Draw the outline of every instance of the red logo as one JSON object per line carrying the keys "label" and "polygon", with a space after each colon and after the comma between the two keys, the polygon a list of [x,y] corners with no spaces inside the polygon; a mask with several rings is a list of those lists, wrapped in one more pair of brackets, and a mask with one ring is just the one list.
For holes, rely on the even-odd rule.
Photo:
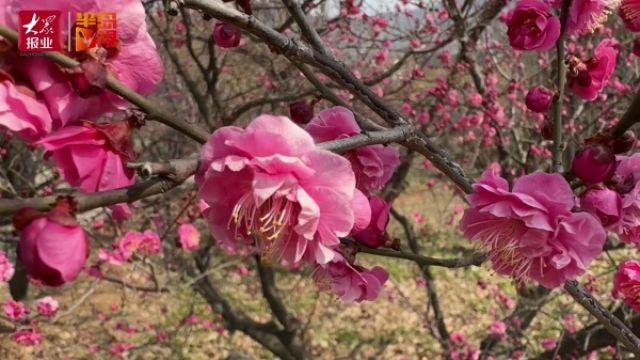
{"label": "red logo", "polygon": [[20,22],[19,31],[19,42],[18,47],[20,51],[27,52],[37,52],[56,51],[61,49],[60,38],[60,11],[51,11],[33,10],[31,11],[19,11],[19,18]]}

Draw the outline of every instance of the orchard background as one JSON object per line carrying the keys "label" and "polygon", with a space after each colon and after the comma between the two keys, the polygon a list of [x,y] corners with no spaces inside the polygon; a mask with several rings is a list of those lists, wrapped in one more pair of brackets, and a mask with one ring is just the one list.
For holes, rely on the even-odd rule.
{"label": "orchard background", "polygon": [[[190,0],[34,1],[0,0],[0,281],[0,357],[8,359],[264,359],[437,359],[622,359],[640,355],[640,262],[635,261],[640,235],[640,159],[632,126],[640,120],[639,57],[640,3],[636,0],[401,1],[345,0]],[[116,12],[118,21],[117,44],[79,52],[68,48],[31,57],[17,51],[18,15],[21,10],[58,10],[62,12]],[[67,37],[67,21],[63,16],[60,36]]]}

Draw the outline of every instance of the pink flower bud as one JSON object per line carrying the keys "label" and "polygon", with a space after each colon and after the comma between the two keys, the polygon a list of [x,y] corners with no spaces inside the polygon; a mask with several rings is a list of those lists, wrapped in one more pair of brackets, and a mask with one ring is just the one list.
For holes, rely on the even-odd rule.
{"label": "pink flower bud", "polygon": [[534,112],[541,113],[546,112],[549,108],[552,102],[553,98],[553,92],[544,87],[539,86],[535,86],[530,89],[527,94],[525,98],[525,103],[528,109]]}
{"label": "pink flower bud", "polygon": [[596,145],[588,145],[577,152],[572,163],[572,170],[574,175],[587,184],[594,184],[607,181],[611,178],[615,170],[616,164],[615,154],[608,147],[598,144]]}
{"label": "pink flower bud", "polygon": [[615,191],[606,188],[604,189],[590,189],[581,195],[580,200],[580,204],[582,208],[590,212],[599,219],[604,227],[609,227],[618,223],[622,218],[622,197]]}
{"label": "pink flower bud", "polygon": [[49,286],[60,286],[75,279],[82,269],[88,256],[88,242],[86,234],[73,216],[73,200],[69,198],[60,198],[52,210],[45,214],[30,208],[24,208],[18,211],[13,220],[15,228],[20,232],[20,241],[18,247],[18,255],[25,266],[29,276],[33,279]]}
{"label": "pink flower bud", "polygon": [[300,124],[306,124],[313,118],[314,114],[313,106],[311,103],[304,101],[299,101],[290,104],[289,107],[291,118],[295,123]]}
{"label": "pink flower bud", "polygon": [[234,48],[239,46],[241,38],[241,34],[240,30],[235,25],[223,22],[219,22],[214,25],[213,38],[214,42],[220,47],[225,48]]}

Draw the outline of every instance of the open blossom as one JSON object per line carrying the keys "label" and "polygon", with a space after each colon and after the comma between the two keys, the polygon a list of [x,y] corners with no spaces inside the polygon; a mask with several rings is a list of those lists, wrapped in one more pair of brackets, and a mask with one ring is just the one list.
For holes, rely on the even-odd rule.
{"label": "open blossom", "polygon": [[0,282],[4,282],[9,281],[12,277],[15,271],[15,269],[13,265],[9,260],[6,255],[5,251],[0,250]]}
{"label": "open blossom", "polygon": [[[627,29],[633,32],[640,32],[640,13],[639,11],[640,7],[640,3],[636,0],[622,0],[620,8],[619,14],[623,20],[625,25]],[[635,43],[634,46],[635,49]]]}
{"label": "open blossom", "polygon": [[47,151],[45,156],[52,157],[57,167],[69,184],[88,192],[93,192],[113,189],[130,185],[134,182],[134,172],[126,167],[126,162],[132,161],[135,157],[132,147],[130,135],[132,126],[129,121],[125,120],[107,124],[98,124],[87,122],[83,122],[78,125],[67,126],[53,133],[36,143]]}
{"label": "open blossom", "polygon": [[35,329],[20,329],[15,332],[12,336],[12,340],[16,342],[16,343],[20,345],[31,346],[35,346],[40,344],[42,340],[40,333]]}
{"label": "open blossom", "polygon": [[200,239],[200,233],[196,227],[189,223],[185,223],[180,225],[178,229],[179,243],[181,248],[186,251],[193,251],[197,250],[199,245]]}
{"label": "open blossom", "polygon": [[[367,195],[370,191],[381,189],[389,180],[400,162],[398,148],[377,144],[357,148],[343,154],[350,162],[356,175],[357,187]],[[361,130],[355,120],[354,114],[347,108],[337,106],[325,110],[316,115],[305,128],[317,143],[348,137],[360,134]]]}
{"label": "open blossom", "polygon": [[614,284],[612,293],[613,297],[618,298],[623,300],[625,304],[632,308],[632,309],[640,313],[640,262],[633,260],[625,260],[619,264],[618,270],[614,276]]}
{"label": "open blossom", "polygon": [[[118,17],[117,36],[118,44],[117,49],[97,48],[87,52],[76,52],[67,49],[66,53],[80,61],[96,61],[104,65],[113,76],[135,91],[144,94],[150,93],[163,76],[163,67],[154,43],[147,30],[145,19],[145,10],[142,3],[128,0],[112,0],[107,2],[95,0],[80,1],[52,0],[47,2],[47,8],[59,10],[61,14],[72,13],[86,13],[115,12]],[[53,129],[58,128],[71,121],[94,119],[106,112],[125,109],[129,103],[119,96],[103,88],[96,92],[89,94],[81,92],[78,86],[87,81],[81,74],[61,70],[59,66],[44,57],[26,57],[17,55],[6,60],[15,66],[15,72],[28,81],[32,90],[43,98],[48,107],[54,122]],[[18,11],[42,8],[42,2],[38,0],[0,0],[0,5],[4,10],[0,16],[0,23],[17,30],[19,25]],[[71,27],[66,16],[60,16],[60,38],[67,38],[67,31]]]}
{"label": "open blossom", "polygon": [[604,89],[615,70],[616,65],[617,51],[614,47],[614,42],[610,39],[606,39],[601,41],[595,50],[593,58],[583,62],[576,58],[569,59],[568,80],[568,86],[574,93],[583,99],[589,101],[595,100],[600,92]]}
{"label": "open blossom", "polygon": [[52,210],[45,214],[34,209],[26,208],[20,209],[13,218],[15,228],[20,232],[20,241],[18,247],[18,255],[26,268],[28,275],[33,279],[49,286],[58,286],[74,280],[83,268],[88,255],[88,239],[82,227],[78,224],[73,216],[73,200],[69,198],[59,198]]}
{"label": "open blossom", "polygon": [[158,235],[154,232],[150,230],[147,230],[142,233],[130,230],[121,238],[115,242],[114,247],[123,260],[130,260],[137,252],[143,256],[151,256],[161,252],[162,243]]}
{"label": "open blossom", "polygon": [[466,237],[479,242],[487,249],[494,268],[498,273],[511,276],[520,280],[533,279],[548,288],[558,287],[567,280],[574,279],[585,272],[590,262],[600,254],[606,238],[606,233],[597,219],[589,213],[583,212],[575,213],[571,211],[575,205],[574,195],[569,185],[561,175],[538,172],[517,178],[510,190],[508,182],[490,171],[485,171],[479,181],[474,184],[474,192],[468,197],[470,204],[461,221],[461,227]]}
{"label": "open blossom", "polygon": [[30,142],[36,141],[51,131],[52,121],[47,107],[39,96],[27,86],[17,82],[11,75],[0,69],[0,125],[16,134],[25,141]]}
{"label": "open blossom", "polygon": [[391,206],[383,199],[373,195],[369,200],[371,211],[371,220],[366,228],[359,232],[353,234],[354,239],[359,242],[370,247],[376,248],[391,242],[386,230],[389,220],[389,213]]}
{"label": "open blossom", "polygon": [[354,225],[354,208],[355,176],[348,161],[343,157],[316,147],[310,135],[286,117],[270,115],[261,115],[250,123],[246,129],[232,126],[219,128],[210,136],[201,153],[201,166],[196,177],[200,198],[210,206],[203,212],[214,237],[223,247],[241,245],[254,244],[262,255],[273,261],[283,261],[291,266],[299,263],[303,257],[324,265],[334,257],[333,248],[340,243],[339,238],[349,234]]}
{"label": "open blossom", "polygon": [[28,310],[25,305],[21,302],[12,300],[8,300],[3,307],[4,313],[9,319],[14,321],[22,319],[27,316]]}
{"label": "open blossom", "polygon": [[549,5],[542,1],[536,0],[520,0],[514,9],[510,14],[506,23],[508,27],[507,35],[512,48],[519,50],[548,50],[554,46],[560,34],[560,21],[558,17],[551,14]]}
{"label": "open blossom", "polygon": [[322,265],[317,265],[313,274],[313,278],[320,289],[325,290],[331,290],[345,302],[358,302],[375,300],[378,296],[388,278],[388,273],[380,267],[375,267],[369,270],[349,263],[341,254],[337,253],[329,263]]}
{"label": "open blossom", "polygon": [[56,314],[59,308],[59,302],[50,296],[49,296],[36,300],[36,309],[39,314],[47,317],[51,317]]}
{"label": "open blossom", "polygon": [[495,321],[491,324],[489,329],[491,333],[495,335],[502,336],[506,334],[507,327],[505,323],[502,321]]}
{"label": "open blossom", "polygon": [[616,10],[620,4],[620,0],[572,0],[567,17],[566,29],[568,34],[586,34],[600,28],[607,19],[609,14]]}
{"label": "open blossom", "polygon": [[640,154],[635,154],[631,156],[618,156],[618,166],[616,170],[614,178],[617,182],[616,189],[622,196],[622,221],[617,224],[612,230],[619,236],[622,241],[632,244],[640,245]]}
{"label": "open blossom", "polygon": [[216,45],[223,48],[234,48],[239,46],[241,38],[241,32],[239,28],[232,24],[223,22],[219,22],[214,25],[213,35],[213,39]]}

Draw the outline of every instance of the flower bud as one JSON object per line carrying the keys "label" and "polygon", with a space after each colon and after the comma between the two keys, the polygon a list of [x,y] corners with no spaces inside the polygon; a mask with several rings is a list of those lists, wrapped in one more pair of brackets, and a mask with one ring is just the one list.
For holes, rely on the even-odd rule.
{"label": "flower bud", "polygon": [[291,118],[295,123],[300,124],[306,124],[312,119],[314,115],[313,106],[312,104],[305,101],[299,101],[290,104],[289,107]]}
{"label": "flower bud", "polygon": [[534,112],[541,113],[546,112],[549,108],[552,102],[553,98],[553,93],[545,87],[535,86],[529,90],[525,98],[525,103],[528,109]]}
{"label": "flower bud", "polygon": [[46,214],[30,208],[24,208],[18,211],[13,219],[14,225],[20,233],[20,241],[18,247],[18,254],[26,269],[30,278],[49,286],[59,286],[74,280],[83,268],[88,256],[88,242],[86,234],[82,228],[76,221],[73,215],[73,200],[67,197],[58,199],[53,209]]}
{"label": "flower bud", "polygon": [[234,25],[229,23],[219,22],[214,25],[213,38],[214,42],[220,47],[225,48],[235,48],[240,44],[241,34],[240,30]]}
{"label": "flower bud", "polygon": [[616,160],[613,151],[604,145],[597,144],[595,145],[588,145],[577,152],[572,163],[572,168],[573,174],[586,184],[594,184],[607,181],[611,178],[615,170],[616,164]]}

